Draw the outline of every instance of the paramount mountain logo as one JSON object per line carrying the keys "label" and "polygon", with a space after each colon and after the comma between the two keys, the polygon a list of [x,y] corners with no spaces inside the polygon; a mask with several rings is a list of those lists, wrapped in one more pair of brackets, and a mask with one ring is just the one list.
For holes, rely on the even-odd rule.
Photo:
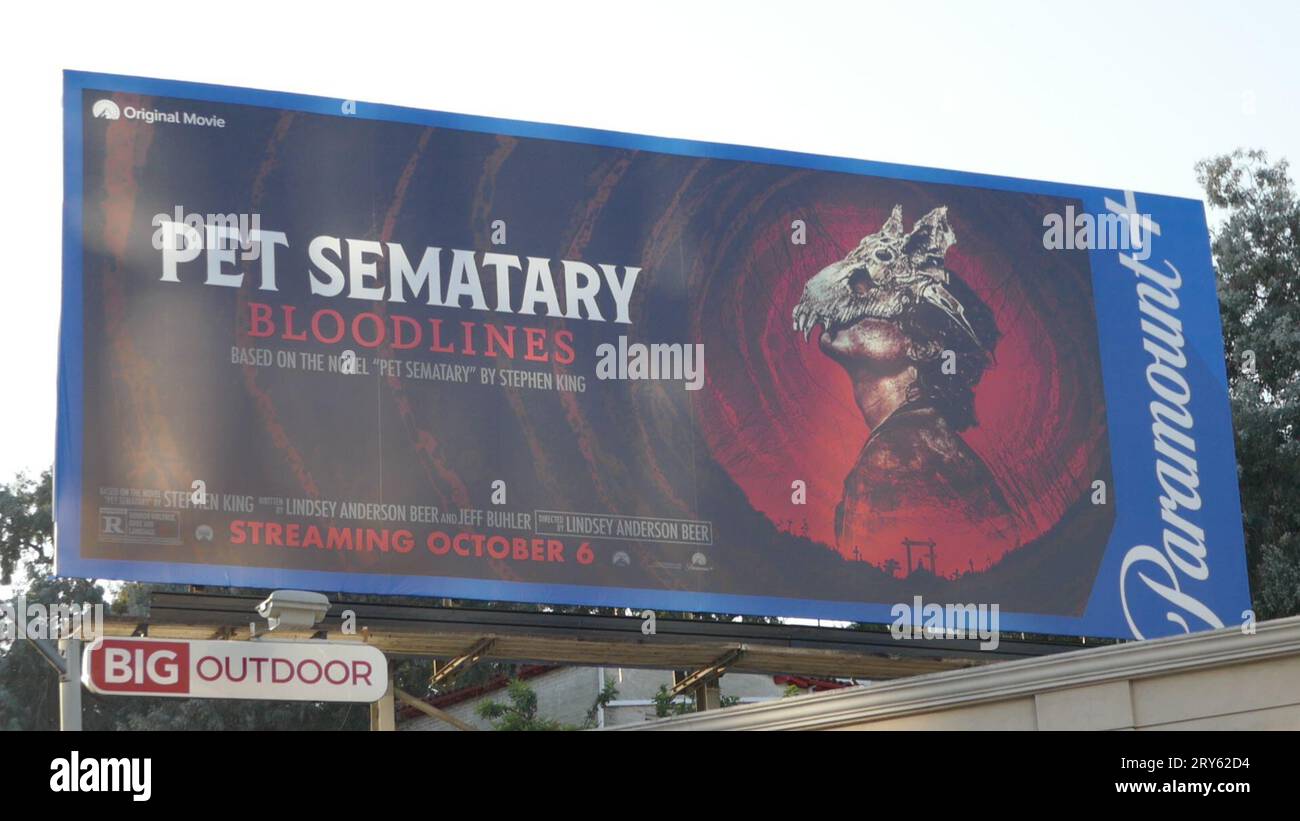
{"label": "paramount mountain logo", "polygon": [[115,102],[109,99],[100,99],[92,107],[92,116],[97,119],[116,120],[120,119],[121,113],[119,107]]}

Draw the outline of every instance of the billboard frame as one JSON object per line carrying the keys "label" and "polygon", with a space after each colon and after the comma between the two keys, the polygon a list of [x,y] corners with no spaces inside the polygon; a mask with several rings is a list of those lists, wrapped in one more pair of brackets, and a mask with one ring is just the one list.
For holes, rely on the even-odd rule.
{"label": "billboard frame", "polygon": [[[443,112],[283,92],[76,71],[64,71],[64,141],[63,290],[61,304],[55,492],[56,571],[59,575],[147,581],[176,581],[175,564],[86,558],[81,555],[82,446],[86,412],[83,393],[82,274],[83,90],[98,90],[270,108],[350,119],[367,119],[526,138],[553,140],[690,157],[745,162],[1078,199],[1100,211],[1100,197],[1109,193],[1132,204],[1133,192],[949,170]],[[400,575],[186,564],[186,582],[235,587],[290,587],[375,594],[435,596],[468,599],[851,620],[890,623],[891,604],[568,584],[551,584],[456,577]],[[1110,489],[1117,508],[1116,523],[1084,611],[1076,616],[1005,612],[1001,617],[1002,630],[1069,635],[1142,637],[1121,607],[1124,586],[1107,583],[1120,570],[1119,535],[1130,545],[1159,538],[1158,531],[1136,536],[1124,528],[1126,474],[1119,462],[1134,445],[1115,417],[1120,406],[1138,399],[1131,383],[1122,382],[1110,365],[1132,352],[1115,350],[1123,317],[1102,312],[1099,294],[1097,315],[1115,486]],[[1250,605],[1232,439],[1225,446],[1200,454],[1206,497],[1213,493],[1217,503],[1205,526],[1217,533],[1216,586],[1205,593],[1216,601],[1209,609],[1230,624]],[[1222,337],[1212,272],[1191,271],[1186,283],[1188,326],[1213,322],[1213,337],[1201,332],[1187,347],[1207,351],[1204,377],[1215,384],[1215,395],[1198,397],[1198,414],[1215,417],[1207,424],[1220,435],[1224,418],[1231,425]],[[1159,196],[1166,213],[1163,238],[1177,237],[1177,247],[1190,268],[1211,261],[1203,204],[1199,200]],[[1128,273],[1106,251],[1091,250],[1094,282]]]}

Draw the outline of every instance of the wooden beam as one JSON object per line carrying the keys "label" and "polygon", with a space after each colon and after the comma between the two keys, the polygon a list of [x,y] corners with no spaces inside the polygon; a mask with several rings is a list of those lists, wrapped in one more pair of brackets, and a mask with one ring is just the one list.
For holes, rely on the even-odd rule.
{"label": "wooden beam", "polygon": [[670,695],[676,696],[705,686],[717,680],[732,666],[740,659],[744,652],[743,648],[732,650],[705,666],[691,673],[675,683]]}
{"label": "wooden beam", "polygon": [[420,711],[431,717],[445,722],[463,731],[477,731],[477,728],[467,723],[445,711],[435,707],[398,688],[395,692],[396,698],[402,703]]}
{"label": "wooden beam", "polygon": [[487,637],[479,640],[466,651],[452,659],[445,664],[435,664],[435,670],[430,681],[430,687],[446,683],[470,667],[492,648],[496,641],[494,637]]}
{"label": "wooden beam", "polygon": [[370,705],[370,730],[375,731],[395,731],[395,716],[394,689],[392,678],[392,666],[390,662],[387,688],[380,700]]}
{"label": "wooden beam", "polygon": [[[730,666],[729,673],[787,674],[881,680],[938,672],[990,662],[1040,656],[1082,648],[1080,639],[1028,640],[1003,635],[997,650],[980,650],[975,639],[941,639],[894,640],[887,630],[659,618],[655,636],[642,635],[639,619],[606,614],[560,613],[343,601],[335,602],[322,624],[300,637],[306,639],[316,630],[327,630],[332,640],[371,644],[390,656],[451,659],[465,655],[467,647],[486,638],[495,639],[480,661],[622,667],[667,670],[701,670],[731,650],[743,647],[746,652]],[[103,626],[108,636],[125,636],[144,633],[156,638],[207,639],[223,625],[234,639],[246,638],[258,596],[154,592],[150,597],[150,620],[108,615]],[[346,609],[356,612],[356,633],[344,633],[340,614]]]}

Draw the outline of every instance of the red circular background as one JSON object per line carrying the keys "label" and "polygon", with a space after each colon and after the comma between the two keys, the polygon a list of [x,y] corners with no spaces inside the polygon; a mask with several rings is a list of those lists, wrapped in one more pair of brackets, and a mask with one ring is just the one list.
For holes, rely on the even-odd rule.
{"label": "red circular background", "polygon": [[[755,507],[781,528],[835,547],[834,513],[843,484],[870,432],[853,400],[848,375],[791,327],[791,311],[808,279],[880,227],[895,202],[902,203],[907,226],[935,206],[947,204],[957,243],[946,255],[947,269],[971,286],[993,310],[1001,334],[995,361],[976,386],[977,424],[961,434],[988,465],[1023,524],[1017,541],[977,563],[981,567],[1046,532],[1089,487],[1104,448],[1105,429],[1086,259],[1042,249],[1041,214],[1060,208],[1059,201],[1014,194],[962,192],[975,207],[958,207],[918,186],[901,187],[893,196],[876,198],[871,205],[830,200],[820,191],[816,205],[783,212],[731,248],[735,267],[704,272],[694,323],[707,351],[707,385],[695,402],[710,450]],[[791,222],[801,218],[807,227],[805,246],[792,243]],[[806,506],[792,503],[792,482],[806,482]],[[947,545],[946,559],[967,566],[959,545]],[[894,545],[872,549],[860,558],[877,562]],[[943,522],[933,528],[942,542]]]}

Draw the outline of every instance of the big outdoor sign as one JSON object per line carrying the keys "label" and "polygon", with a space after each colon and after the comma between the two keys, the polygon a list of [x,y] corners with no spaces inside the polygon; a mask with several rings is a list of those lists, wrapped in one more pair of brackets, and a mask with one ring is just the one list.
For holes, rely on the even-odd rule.
{"label": "big outdoor sign", "polygon": [[195,641],[134,638],[103,638],[83,650],[82,682],[93,692],[111,695],[161,696],[195,698],[260,699],[301,701],[376,702],[384,695],[388,684],[387,662],[381,651],[369,645],[322,642],[242,641]]}
{"label": "big outdoor sign", "polygon": [[1003,630],[1146,637],[1241,622],[1248,598],[1223,350],[1203,205],[1186,199],[147,79],[68,72],[65,91],[66,213],[56,496],[58,571],[67,575],[891,622],[900,602],[998,605]]}

